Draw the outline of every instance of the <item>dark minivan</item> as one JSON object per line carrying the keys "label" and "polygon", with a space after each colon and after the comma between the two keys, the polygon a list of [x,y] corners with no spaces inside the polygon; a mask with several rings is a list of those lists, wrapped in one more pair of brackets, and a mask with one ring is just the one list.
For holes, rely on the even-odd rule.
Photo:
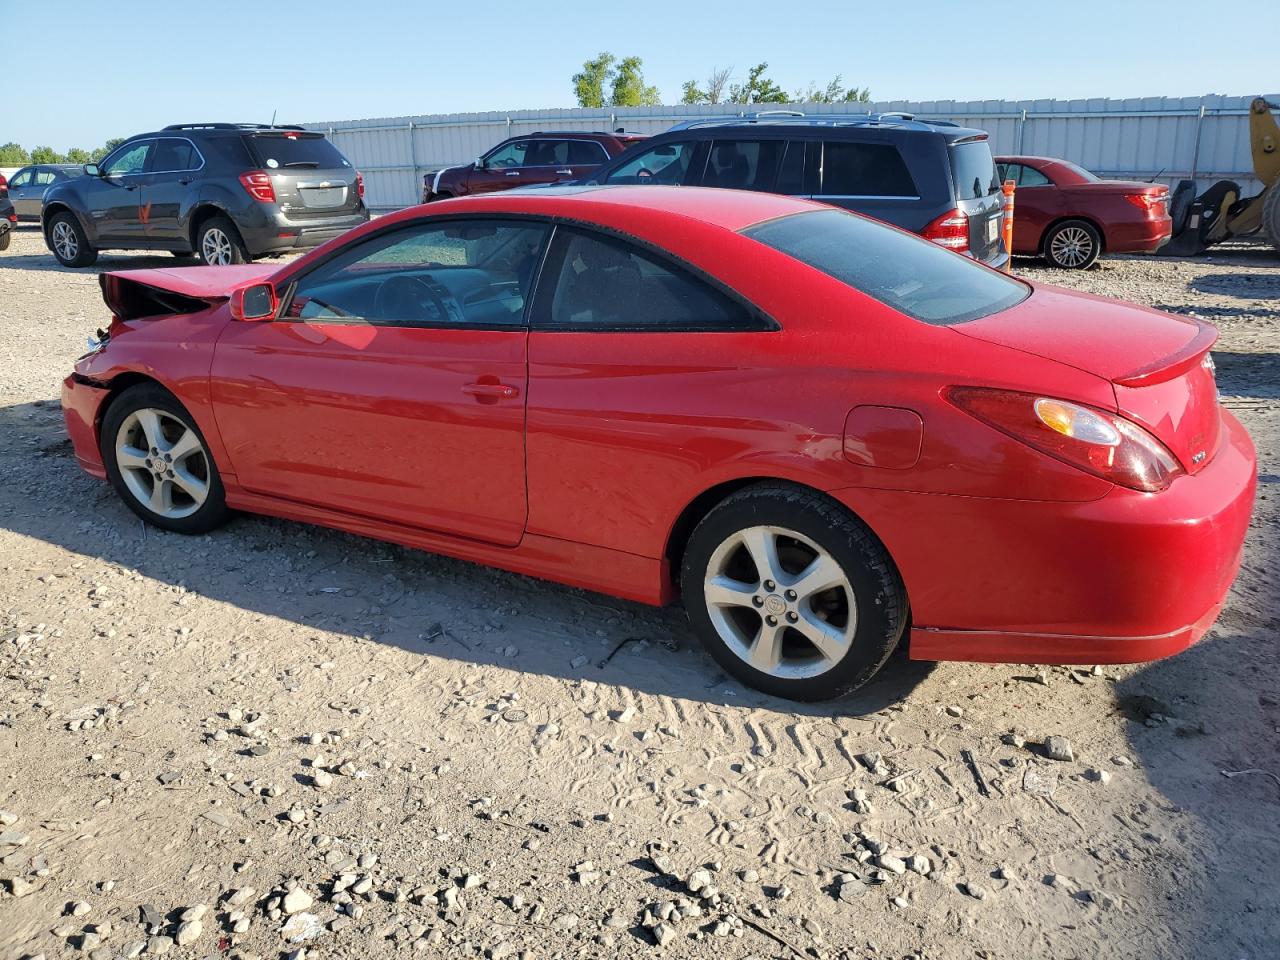
{"label": "dark minivan", "polygon": [[805,197],[864,214],[911,231],[995,267],[1008,261],[1001,241],[1002,195],[987,133],[942,121],[931,121],[893,114],[850,116],[763,113],[755,116],[688,121],[653,137],[600,167],[588,182],[603,184],[676,184],[765,191]]}
{"label": "dark minivan", "polygon": [[56,183],[45,192],[42,219],[45,242],[64,266],[80,267],[92,264],[102,249],[151,249],[196,256],[206,264],[243,263],[253,258],[313,247],[370,219],[363,200],[363,178],[323,134],[298,127],[224,123],[177,124],[126,140],[99,163],[84,166],[85,175]]}

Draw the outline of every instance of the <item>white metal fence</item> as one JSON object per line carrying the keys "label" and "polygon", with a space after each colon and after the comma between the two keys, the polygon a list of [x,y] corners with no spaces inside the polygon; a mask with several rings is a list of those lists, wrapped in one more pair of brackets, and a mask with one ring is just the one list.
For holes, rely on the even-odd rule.
{"label": "white metal fence", "polygon": [[[1261,187],[1253,176],[1247,125],[1250,97],[1213,97],[1008,101],[890,101],[857,106],[875,112],[906,112],[988,130],[996,152],[1054,156],[1072,160],[1107,178],[1158,179],[1169,184],[1184,178],[1196,179],[1200,188],[1223,178],[1239,181],[1247,196]],[[467,163],[507,136],[543,130],[596,129],[659,133],[678,121],[693,117],[734,115],[738,105],[679,106],[607,109],[574,109],[426,115],[380,119],[306,123],[310,129],[324,131],[366,177],[368,205],[376,209],[394,209],[420,200],[422,174],[442,166]],[[759,108],[795,108],[810,113],[849,113],[850,104],[768,105]],[[1268,100],[1278,102],[1280,95],[1270,94]]]}

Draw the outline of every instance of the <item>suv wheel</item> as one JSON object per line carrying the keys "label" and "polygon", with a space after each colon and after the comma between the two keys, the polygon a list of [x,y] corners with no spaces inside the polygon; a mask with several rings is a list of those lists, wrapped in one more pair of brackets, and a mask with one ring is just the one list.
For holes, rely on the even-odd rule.
{"label": "suv wheel", "polygon": [[1081,220],[1068,220],[1054,227],[1047,235],[1044,242],[1044,254],[1049,263],[1056,267],[1068,269],[1086,269],[1094,264],[1101,252],[1101,238],[1097,230],[1088,222]]}
{"label": "suv wheel", "polygon": [[70,212],[64,211],[55,215],[50,222],[49,231],[50,245],[56,258],[63,266],[79,268],[91,265],[96,261],[98,254],[89,244],[86,236],[76,217]]}
{"label": "suv wheel", "polygon": [[725,500],[699,523],[689,540],[682,563],[681,590],[688,615],[704,646],[720,667],[748,685],[772,695],[803,701],[826,700],[846,694],[870,680],[897,646],[907,619],[907,596],[895,566],[882,545],[867,528],[840,505],[815,492],[780,484],[764,484],[743,490]]}
{"label": "suv wheel", "polygon": [[214,216],[202,223],[196,235],[195,253],[198,259],[206,265],[219,265],[242,264],[248,262],[249,257],[238,232],[230,220],[222,216]]}

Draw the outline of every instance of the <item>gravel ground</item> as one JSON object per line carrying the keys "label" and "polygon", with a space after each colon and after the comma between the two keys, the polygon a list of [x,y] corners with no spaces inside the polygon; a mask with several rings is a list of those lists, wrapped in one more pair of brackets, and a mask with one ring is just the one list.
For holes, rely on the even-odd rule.
{"label": "gravel ground", "polygon": [[1223,330],[1216,358],[1225,400],[1243,419],[1259,445],[1261,488],[1243,570],[1220,622],[1201,644],[1168,662],[1103,670],[894,662],[872,686],[837,704],[798,708],[734,685],[698,649],[679,611],[651,609],[298,524],[244,517],[210,537],[190,539],[143,528],[107,487],[79,474],[62,431],[57,385],[104,316],[95,270],[174,264],[171,258],[108,256],[92,271],[59,269],[30,228],[0,258],[0,862],[0,957],[263,956],[626,957],[655,955],[733,958],[1275,958],[1280,938],[1280,674],[1277,640],[1280,387],[1280,263],[1272,253],[1240,246],[1197,260],[1113,259],[1082,275],[1018,265],[1027,276],[1205,317]]}

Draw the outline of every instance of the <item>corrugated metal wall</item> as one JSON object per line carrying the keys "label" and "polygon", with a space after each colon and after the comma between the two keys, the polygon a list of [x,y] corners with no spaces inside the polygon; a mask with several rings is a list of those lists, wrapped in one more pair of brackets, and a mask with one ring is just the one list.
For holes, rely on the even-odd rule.
{"label": "corrugated metal wall", "polygon": [[[863,106],[874,112],[905,112],[985,129],[991,134],[995,152],[1049,155],[1070,159],[1105,177],[1175,180],[1194,176],[1201,189],[1219,178],[1237,179],[1247,196],[1261,187],[1253,177],[1247,126],[1249,97],[1208,96],[1196,98],[1167,98],[1007,101],[890,101]],[[653,134],[689,117],[733,115],[737,107],[723,105],[678,106],[611,109],[569,109],[438,115],[309,123],[308,128],[328,132],[336,146],[365,174],[369,206],[384,210],[409,205],[420,199],[422,174],[442,166],[467,163],[505,137],[540,130],[590,129],[607,130],[618,128]],[[766,108],[797,108],[809,113],[849,113],[849,105],[762,105]]]}

